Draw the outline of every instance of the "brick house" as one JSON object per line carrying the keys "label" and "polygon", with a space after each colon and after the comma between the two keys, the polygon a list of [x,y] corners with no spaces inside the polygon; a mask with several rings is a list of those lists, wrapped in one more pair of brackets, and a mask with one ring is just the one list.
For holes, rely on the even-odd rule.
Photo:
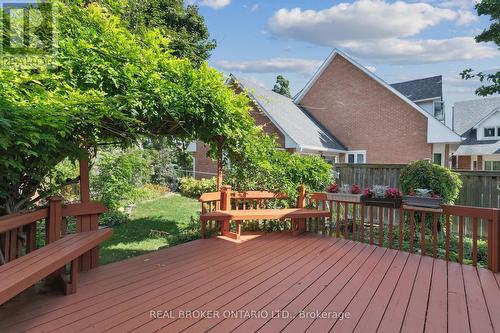
{"label": "brick house", "polygon": [[[253,103],[253,115],[258,125],[263,126],[264,132],[278,135],[280,147],[294,153],[322,155],[327,161],[346,163],[408,163],[415,160],[427,159],[447,167],[451,158],[450,145],[458,145],[462,138],[446,126],[442,98],[442,80],[440,76],[389,85],[370,71],[339,50],[334,50],[304,88],[293,100],[263,88],[256,84],[230,76],[230,82],[237,84],[237,89],[247,92]],[[216,172],[215,163],[206,159],[206,148],[198,142],[194,155],[196,172]]]}

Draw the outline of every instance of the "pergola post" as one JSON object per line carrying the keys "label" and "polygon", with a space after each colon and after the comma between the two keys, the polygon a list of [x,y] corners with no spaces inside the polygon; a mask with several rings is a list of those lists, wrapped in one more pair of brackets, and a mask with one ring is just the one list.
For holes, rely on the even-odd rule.
{"label": "pergola post", "polygon": [[[87,159],[86,157],[81,159],[79,163],[80,171],[80,201],[82,204],[90,202],[90,187],[89,172],[90,170],[88,157]],[[99,246],[79,257],[79,271],[86,271],[99,266]],[[85,232],[98,230],[98,221],[99,215],[87,215],[77,217],[76,228],[78,232]]]}

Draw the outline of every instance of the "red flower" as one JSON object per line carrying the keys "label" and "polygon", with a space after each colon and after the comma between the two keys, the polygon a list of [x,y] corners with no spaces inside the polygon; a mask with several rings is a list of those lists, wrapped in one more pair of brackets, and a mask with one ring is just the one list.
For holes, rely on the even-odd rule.
{"label": "red flower", "polygon": [[363,192],[364,194],[364,196],[369,197],[370,197],[370,198],[374,196],[374,193],[371,188],[365,188]]}
{"label": "red flower", "polygon": [[333,183],[329,185],[327,189],[327,192],[332,193],[337,193],[339,192],[339,188],[337,184]]}
{"label": "red flower", "polygon": [[401,192],[398,189],[394,188],[388,188],[386,192],[386,197],[392,199],[401,198],[402,196]]}
{"label": "red flower", "polygon": [[361,194],[361,189],[357,184],[353,184],[351,187],[350,192],[351,190],[351,194]]}

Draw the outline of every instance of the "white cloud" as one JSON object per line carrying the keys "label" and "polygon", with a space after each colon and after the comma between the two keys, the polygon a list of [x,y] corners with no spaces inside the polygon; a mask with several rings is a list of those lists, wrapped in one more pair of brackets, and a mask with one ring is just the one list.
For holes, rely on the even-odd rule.
{"label": "white cloud", "polygon": [[231,3],[231,0],[191,0],[190,3],[195,3],[201,6],[210,7],[216,9],[220,9],[227,6]]}
{"label": "white cloud", "polygon": [[449,61],[479,59],[493,58],[499,55],[497,49],[486,44],[479,44],[471,37],[456,37],[456,38],[437,40],[418,40],[388,39],[369,42],[367,41],[351,41],[340,43],[342,47],[348,49],[351,53],[371,59],[378,62],[404,63],[428,63]]}
{"label": "white cloud", "polygon": [[451,21],[456,19],[458,15],[456,11],[436,7],[423,3],[406,3],[402,2],[388,3],[382,0],[358,0],[351,4],[342,3],[321,11],[309,10],[303,10],[299,8],[289,9],[281,8],[270,18],[268,23],[270,31],[276,36],[312,42],[317,44],[330,46],[335,42],[345,40],[369,40],[387,38],[406,37],[415,35],[427,28],[438,24],[444,21]]}
{"label": "white cloud", "polygon": [[[479,20],[470,9],[473,4],[472,0],[448,1],[439,1],[411,3],[399,1],[390,3],[384,0],[358,0],[351,3],[342,3],[323,10],[303,10],[299,8],[278,10],[268,21],[269,30],[275,37],[303,41],[318,45],[343,48],[356,55],[379,62],[395,63],[426,63],[446,61],[491,58],[499,55],[497,49],[487,44],[477,44],[472,37],[456,37],[448,39],[419,39],[416,35],[445,21],[454,22],[458,25],[467,25]],[[444,6],[453,8],[440,8]]]}
{"label": "white cloud", "polygon": [[478,16],[473,13],[473,12],[465,10],[459,10],[458,13],[457,24],[460,25],[468,25],[479,20]]}
{"label": "white cloud", "polygon": [[230,61],[224,60],[216,61],[215,64],[218,68],[228,71],[235,71],[249,73],[273,73],[278,72],[289,73],[291,72],[307,74],[312,74],[321,64],[323,60],[291,58],[272,58],[268,59],[264,59],[248,61]]}

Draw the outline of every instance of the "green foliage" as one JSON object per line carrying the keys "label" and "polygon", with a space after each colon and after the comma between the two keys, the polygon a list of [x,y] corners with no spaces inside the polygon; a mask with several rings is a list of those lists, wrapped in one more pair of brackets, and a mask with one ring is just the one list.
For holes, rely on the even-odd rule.
{"label": "green foliage", "polygon": [[162,139],[158,139],[153,141],[147,139],[144,143],[144,148],[149,150],[151,155],[152,161],[153,174],[151,179],[152,183],[170,187],[170,188],[175,189],[177,185],[178,170],[192,170],[193,159],[192,155],[188,153],[181,147],[172,146],[167,140]]}
{"label": "green foliage", "polygon": [[136,150],[102,152],[99,155],[95,165],[95,171],[91,176],[91,189],[95,199],[99,201],[111,209],[119,208],[125,202],[132,202],[142,195],[137,188],[141,187],[150,180],[152,171],[150,165],[150,156],[144,151],[136,149]]}
{"label": "green foliage", "polygon": [[459,174],[447,168],[425,161],[416,161],[411,164],[402,170],[401,177],[401,183],[403,191],[406,194],[417,189],[423,188],[431,190],[442,198],[444,203],[448,204],[452,204],[458,197],[462,184]]}
{"label": "green foliage", "polygon": [[172,55],[181,58],[189,59],[194,66],[200,66],[205,61],[209,59],[211,52],[216,48],[216,40],[210,39],[210,35],[204,19],[198,12],[198,7],[194,5],[184,6],[184,0],[106,0],[102,1],[119,16],[121,17],[128,28],[137,33],[141,33],[145,30],[155,28],[160,29],[164,35],[168,37],[171,41],[170,46]]}
{"label": "green foliage", "polygon": [[289,85],[289,80],[288,80],[281,75],[277,75],[276,83],[273,88],[273,91],[284,96],[291,98],[291,95]]}
{"label": "green foliage", "polygon": [[169,188],[164,186],[153,184],[145,184],[144,186],[135,188],[129,193],[125,199],[121,201],[122,204],[135,203],[155,199],[165,195],[169,190]]}
{"label": "green foliage", "polygon": [[181,179],[180,178],[179,192],[184,196],[197,199],[204,193],[212,192],[216,192],[216,178],[208,179],[204,179],[198,180],[192,177],[186,177]]}
{"label": "green foliage", "polygon": [[241,157],[231,160],[231,164],[227,171],[227,175],[225,183],[232,185],[235,191],[258,190],[286,193],[292,198],[296,197],[299,185],[304,184],[308,191],[323,191],[327,185],[331,183],[333,174],[331,165],[324,161],[321,157],[315,156],[304,156],[297,154],[291,154],[285,151],[277,149],[275,138],[261,134],[252,138],[244,148],[244,152]]}
{"label": "green foliage", "polygon": [[99,225],[106,226],[116,226],[130,221],[128,215],[120,211],[116,210],[112,210],[110,211],[105,213],[99,216]]}
{"label": "green foliage", "polygon": [[[489,28],[485,29],[482,33],[476,36],[476,42],[480,43],[483,42],[493,42],[500,47],[500,5],[498,0],[483,0],[476,3],[475,7],[479,16],[485,15],[489,15],[492,23]],[[474,74],[471,68],[461,72],[462,79],[469,79],[478,78],[480,82],[485,84],[476,90],[476,95],[481,96],[486,96],[500,93],[500,71],[493,73],[487,73],[479,72]]]}
{"label": "green foliage", "polygon": [[243,95],[237,95],[227,86],[222,75],[204,63],[197,67],[188,61],[173,57],[170,47],[171,43],[159,30],[147,29],[131,32],[117,16],[112,15],[108,9],[95,2],[82,1],[57,1],[58,52],[46,57],[46,62],[28,68],[16,65],[0,67],[0,210],[0,214],[18,211],[28,206],[34,194],[44,195],[46,188],[45,183],[54,167],[67,158],[74,161],[89,153],[81,147],[90,147],[90,154],[103,142],[119,143],[123,147],[134,145],[141,137],[165,135],[171,142],[201,140],[209,145],[211,157],[215,155],[223,137],[225,151],[239,153],[246,136],[255,131],[255,124],[249,113],[249,99]]}

